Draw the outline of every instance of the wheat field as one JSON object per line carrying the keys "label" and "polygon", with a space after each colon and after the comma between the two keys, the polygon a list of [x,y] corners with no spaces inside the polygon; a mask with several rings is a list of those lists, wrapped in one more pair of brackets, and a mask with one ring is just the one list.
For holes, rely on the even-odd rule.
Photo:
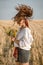
{"label": "wheat field", "polygon": [[[15,60],[13,56],[13,50],[14,48],[12,44],[11,46],[11,37],[6,34],[6,30],[8,33],[9,29],[18,30],[19,29],[19,25],[18,27],[17,23],[15,23],[11,20],[0,20],[0,65],[14,65],[15,64]],[[32,33],[34,40],[31,46],[30,55],[30,60],[29,61],[30,65],[43,65],[43,20],[33,20],[29,22],[31,31],[32,31]]]}

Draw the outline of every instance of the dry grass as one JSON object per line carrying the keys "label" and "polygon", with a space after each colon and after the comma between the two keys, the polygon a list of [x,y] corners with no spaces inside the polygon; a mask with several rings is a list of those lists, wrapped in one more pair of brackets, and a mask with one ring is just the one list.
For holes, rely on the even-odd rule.
{"label": "dry grass", "polygon": [[[7,20],[0,20],[0,65],[12,65],[10,64],[14,65],[15,64],[13,54],[13,46],[11,46],[11,40],[10,36],[7,35],[5,31],[6,28],[7,31],[9,27],[10,28],[11,28],[15,30],[16,29],[18,29],[18,25],[13,23],[11,20],[5,21]],[[31,52],[30,57],[30,65],[43,65],[43,20],[32,20],[34,21],[30,21],[30,29],[32,30],[32,34],[34,39],[31,50],[29,51]],[[14,26],[11,25],[15,24],[14,25]],[[4,29],[4,28],[5,28],[5,29]]]}

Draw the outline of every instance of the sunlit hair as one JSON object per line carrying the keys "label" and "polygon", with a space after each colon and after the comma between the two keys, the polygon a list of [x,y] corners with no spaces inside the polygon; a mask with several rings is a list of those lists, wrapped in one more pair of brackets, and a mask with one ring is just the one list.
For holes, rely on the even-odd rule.
{"label": "sunlit hair", "polygon": [[14,21],[17,21],[18,24],[23,18],[25,20],[25,24],[28,26],[28,21],[25,19],[30,18],[31,18],[33,14],[33,10],[30,6],[24,5],[20,4],[22,5],[17,6],[16,9],[18,12],[13,18]]}
{"label": "sunlit hair", "polygon": [[29,23],[27,19],[24,20],[26,26],[29,27]]}

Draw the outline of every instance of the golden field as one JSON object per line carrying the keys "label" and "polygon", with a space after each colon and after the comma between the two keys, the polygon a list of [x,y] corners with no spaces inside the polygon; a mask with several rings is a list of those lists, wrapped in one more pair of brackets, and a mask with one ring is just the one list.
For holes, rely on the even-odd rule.
{"label": "golden field", "polygon": [[[9,36],[6,34],[6,30],[7,32],[11,29],[16,30],[18,30],[19,26],[18,27],[17,23],[15,23],[11,20],[0,20],[0,65],[14,65],[15,64],[15,60],[13,56],[13,50],[14,48],[12,44],[11,46],[11,36]],[[31,46],[30,55],[30,62],[29,60],[30,65],[43,65],[43,20],[33,20],[29,22],[31,31],[32,31],[32,33],[34,40]]]}

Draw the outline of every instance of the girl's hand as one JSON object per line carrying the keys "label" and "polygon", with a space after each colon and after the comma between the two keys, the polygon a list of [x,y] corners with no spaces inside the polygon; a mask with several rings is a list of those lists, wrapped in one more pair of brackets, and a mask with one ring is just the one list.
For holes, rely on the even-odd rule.
{"label": "girl's hand", "polygon": [[15,37],[13,37],[12,36],[11,41],[15,41]]}
{"label": "girl's hand", "polygon": [[13,41],[19,45],[19,40],[16,39]]}
{"label": "girl's hand", "polygon": [[18,44],[19,44],[19,40],[15,40],[17,39],[14,37],[13,38],[12,36],[11,41],[13,41]]}

